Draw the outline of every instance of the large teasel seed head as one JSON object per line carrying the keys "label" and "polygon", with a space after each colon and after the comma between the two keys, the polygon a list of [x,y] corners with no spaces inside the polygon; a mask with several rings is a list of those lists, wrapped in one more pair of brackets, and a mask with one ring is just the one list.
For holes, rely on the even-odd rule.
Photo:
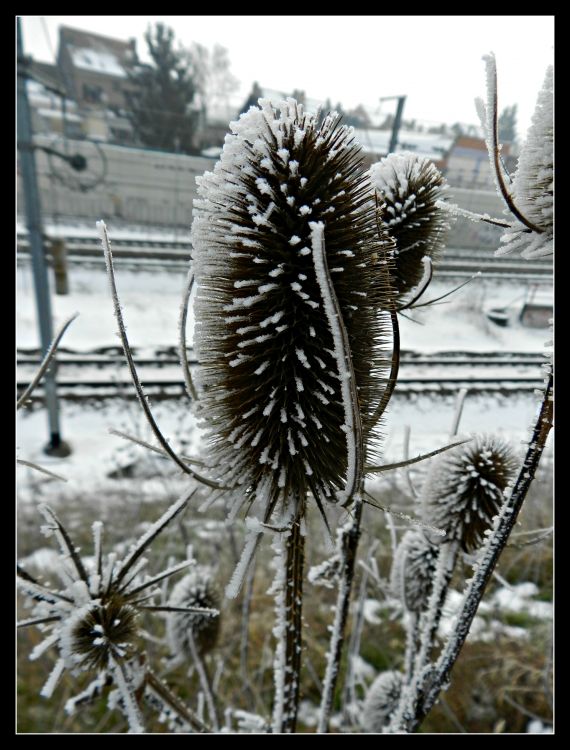
{"label": "large teasel seed head", "polygon": [[382,733],[383,729],[389,722],[390,717],[397,705],[401,694],[403,679],[401,673],[396,671],[384,671],[376,678],[368,690],[364,704],[362,720],[365,729],[371,733]]}
{"label": "large teasel seed head", "polygon": [[516,460],[510,445],[499,438],[483,435],[460,447],[449,451],[433,463],[422,491],[422,498],[424,518],[437,527],[447,531],[443,541],[459,541],[464,552],[473,552],[483,543],[485,531],[491,528],[493,518],[498,512],[504,500],[504,491],[512,480],[516,466]]}
{"label": "large teasel seed head", "polygon": [[[168,615],[167,626],[167,639],[171,652],[176,656],[180,655],[191,656],[190,638],[192,638],[199,654],[202,655],[212,650],[218,639],[220,627],[220,618],[203,613],[172,612]],[[219,595],[213,580],[212,571],[208,568],[201,566],[193,569],[174,586],[168,602],[169,606],[176,607],[215,609],[219,607]]]}
{"label": "large teasel seed head", "polygon": [[277,504],[293,497],[297,514],[310,491],[321,509],[325,501],[349,500],[347,486],[355,464],[355,431],[366,434],[387,382],[386,361],[379,358],[383,344],[390,342],[388,310],[394,305],[388,270],[388,253],[394,246],[384,229],[379,233],[370,182],[362,164],[360,147],[353,142],[352,130],[341,125],[337,115],[327,116],[321,125],[291,98],[277,109],[264,99],[233,123],[215,170],[199,179],[192,232],[193,254],[197,290],[195,304],[195,350],[198,358],[199,414],[206,428],[216,477],[226,486],[238,489],[239,503],[259,501],[266,522]]}
{"label": "large teasel seed head", "polygon": [[422,258],[427,255],[435,264],[442,251],[450,219],[436,203],[444,198],[446,183],[441,173],[429,159],[411,153],[403,152],[389,155],[370,167],[370,177],[382,209],[382,220],[387,226],[390,235],[395,241],[393,283],[399,295],[404,295],[422,281],[424,269]]}
{"label": "large teasel seed head", "polygon": [[426,538],[423,532],[415,530],[409,530],[404,535],[396,551],[392,567],[391,578],[391,588],[393,593],[402,603],[409,612],[419,613],[426,609],[431,592],[438,554],[438,547]]}

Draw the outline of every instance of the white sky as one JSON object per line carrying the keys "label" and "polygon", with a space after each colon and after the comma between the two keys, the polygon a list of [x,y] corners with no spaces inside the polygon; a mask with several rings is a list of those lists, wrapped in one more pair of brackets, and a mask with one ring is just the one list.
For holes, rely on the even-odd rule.
{"label": "white sky", "polygon": [[[143,58],[146,47],[143,36],[148,25],[161,21],[172,27],[179,42],[188,46],[194,41],[211,48],[217,42],[228,49],[232,72],[241,83],[235,98],[238,105],[244,101],[255,79],[264,87],[290,92],[295,88],[305,90],[307,96],[339,102],[347,109],[361,102],[373,106],[381,96],[407,95],[404,118],[448,122],[478,123],[473,102],[475,97],[485,95],[485,76],[482,55],[492,50],[496,54],[499,80],[499,109],[517,102],[519,136],[524,137],[547,66],[554,61],[554,16],[221,16],[23,16],[24,51],[39,60],[53,62],[57,50],[59,25],[67,25],[122,39],[136,37],[138,54]],[[395,109],[393,102],[383,104],[386,113]]]}

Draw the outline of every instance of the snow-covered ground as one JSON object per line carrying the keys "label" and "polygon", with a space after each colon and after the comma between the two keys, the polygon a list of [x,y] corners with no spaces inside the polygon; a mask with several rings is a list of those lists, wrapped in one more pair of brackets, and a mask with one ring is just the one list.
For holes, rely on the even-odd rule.
{"label": "snow-covered ground", "polygon": [[[544,329],[523,328],[520,324],[503,328],[487,320],[482,310],[521,304],[530,288],[520,280],[496,281],[481,277],[474,280],[466,287],[438,304],[413,311],[409,314],[416,322],[400,317],[401,349],[422,352],[454,350],[499,352],[503,351],[542,352],[549,335]],[[148,272],[119,268],[117,282],[132,345],[141,348],[172,345],[176,343],[179,306],[185,278],[183,273],[163,271]],[[78,350],[118,344],[107,279],[103,265],[99,269],[72,265],[69,271],[70,294],[65,296],[52,295],[52,308],[55,328],[74,312],[80,312],[80,317],[66,334],[63,345]],[[38,347],[38,334],[31,267],[29,263],[23,262],[17,268],[17,346],[22,347]],[[437,298],[454,287],[454,281],[437,281],[437,276],[421,301]],[[547,281],[541,290],[549,290]],[[188,323],[192,324],[191,309]]]}

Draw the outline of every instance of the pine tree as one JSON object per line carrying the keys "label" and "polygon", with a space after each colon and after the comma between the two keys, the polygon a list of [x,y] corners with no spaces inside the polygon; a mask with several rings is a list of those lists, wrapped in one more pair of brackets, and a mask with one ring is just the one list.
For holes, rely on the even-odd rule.
{"label": "pine tree", "polygon": [[149,27],[144,34],[152,64],[137,64],[129,73],[129,78],[135,85],[135,91],[130,97],[130,118],[136,134],[142,144],[149,147],[192,154],[197,152],[196,135],[200,120],[200,108],[197,98],[198,87],[192,68],[191,59],[186,51],[174,49],[174,31],[160,22],[153,28]]}
{"label": "pine tree", "polygon": [[502,143],[513,143],[516,141],[517,113],[517,104],[505,107],[501,113],[498,120],[499,140]]}
{"label": "pine tree", "polygon": [[252,89],[248,97],[243,105],[240,110],[240,115],[248,111],[251,106],[257,106],[258,100],[263,94],[261,87],[257,81],[255,81],[252,86]]}

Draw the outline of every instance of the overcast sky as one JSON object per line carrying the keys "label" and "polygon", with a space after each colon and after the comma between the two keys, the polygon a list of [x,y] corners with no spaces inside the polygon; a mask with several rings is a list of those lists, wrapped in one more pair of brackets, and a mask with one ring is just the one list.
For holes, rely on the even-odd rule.
{"label": "overcast sky", "polygon": [[[492,50],[496,54],[499,80],[499,109],[517,102],[519,135],[523,136],[529,126],[537,95],[547,67],[554,59],[554,16],[233,16],[23,16],[24,51],[39,60],[53,62],[57,51],[59,25],[66,25],[121,39],[136,38],[138,54],[144,57],[145,45],[143,34],[148,25],[161,21],[173,27],[178,40],[186,46],[196,41],[208,47],[218,43],[228,48],[232,71],[241,84],[234,98],[238,104],[245,100],[255,79],[265,87],[291,92],[295,88],[305,90],[307,96],[342,103],[345,109],[361,103],[374,106],[382,96],[407,95],[404,118],[443,122],[477,123],[473,99],[485,95],[485,79],[482,55]],[[383,104],[386,112],[393,111],[394,103]]]}

